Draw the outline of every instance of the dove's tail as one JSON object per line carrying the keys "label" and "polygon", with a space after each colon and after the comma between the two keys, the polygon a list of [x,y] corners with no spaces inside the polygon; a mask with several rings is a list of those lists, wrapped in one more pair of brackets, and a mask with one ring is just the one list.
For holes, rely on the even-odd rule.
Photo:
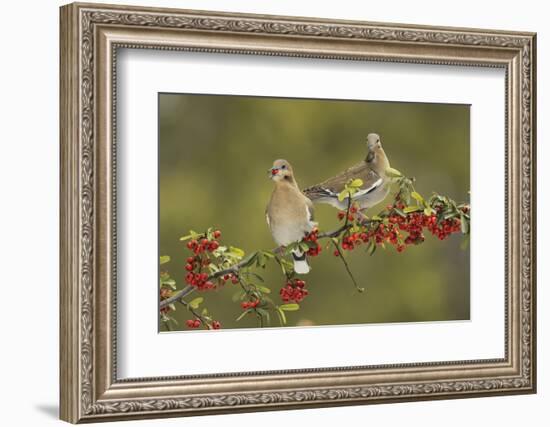
{"label": "dove's tail", "polygon": [[306,257],[306,253],[298,249],[294,249],[296,250],[292,251],[292,255],[294,262],[294,271],[298,274],[305,274],[309,273],[310,269],[310,267]]}

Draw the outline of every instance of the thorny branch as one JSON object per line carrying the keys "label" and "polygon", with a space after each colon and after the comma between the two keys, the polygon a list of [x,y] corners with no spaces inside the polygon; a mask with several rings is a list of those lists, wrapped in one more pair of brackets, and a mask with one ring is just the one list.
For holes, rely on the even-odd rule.
{"label": "thorny branch", "polygon": [[[182,299],[189,295],[197,289],[193,285],[188,285],[170,297],[161,301],[159,307],[162,308],[175,302],[182,302]],[[210,274],[207,280],[213,280],[229,274],[238,274],[239,270],[246,264],[247,260],[244,259],[228,268]],[[337,237],[341,235],[344,231],[348,230],[351,226],[350,224],[345,224],[340,227],[332,231],[320,233],[318,235],[318,239],[323,239]],[[275,253],[284,249],[283,247],[277,247],[271,251]]]}
{"label": "thorny branch", "polygon": [[[169,320],[176,321],[166,314],[175,309],[173,303],[178,302],[184,305],[195,318],[187,321],[187,327],[196,328],[201,325],[209,329],[219,329],[222,325],[210,317],[205,308],[200,315],[197,309],[204,298],[200,297],[188,303],[185,299],[196,290],[203,291],[221,286],[228,280],[241,285],[242,291],[234,295],[233,301],[241,300],[242,312],[237,321],[247,314],[255,314],[262,326],[270,323],[269,311],[277,315],[282,325],[286,324],[285,312],[299,310],[299,304],[308,293],[305,281],[296,277],[291,265],[284,257],[298,246],[311,257],[318,256],[322,249],[319,240],[328,239],[327,247],[333,246],[335,256],[340,258],[356,289],[360,292],[366,290],[359,286],[344,255],[345,251],[352,251],[361,245],[365,245],[367,254],[372,255],[378,247],[393,246],[399,253],[410,247],[424,242],[424,233],[428,232],[441,240],[458,231],[468,236],[470,225],[470,206],[466,203],[456,203],[450,198],[434,193],[426,200],[413,188],[414,179],[405,177],[396,170],[388,169],[386,173],[391,173],[399,187],[392,202],[376,215],[367,217],[351,199],[364,183],[360,179],[350,180],[338,196],[340,200],[348,199],[347,208],[338,212],[338,219],[343,223],[334,230],[321,232],[316,229],[304,236],[303,240],[284,247],[280,246],[269,251],[260,250],[247,255],[239,248],[220,246],[218,240],[222,231],[210,228],[201,234],[193,231],[179,240],[189,240],[186,245],[193,255],[187,258],[185,287],[177,292],[174,280],[165,272],[161,274],[161,299],[159,306],[163,321],[169,330]],[[251,267],[264,267],[269,259],[275,260],[281,268],[286,280],[279,293],[284,304],[277,304],[266,295],[271,292],[269,288],[251,281],[251,277],[264,281],[256,272],[245,270]],[[160,263],[169,262],[170,256],[163,256]]]}

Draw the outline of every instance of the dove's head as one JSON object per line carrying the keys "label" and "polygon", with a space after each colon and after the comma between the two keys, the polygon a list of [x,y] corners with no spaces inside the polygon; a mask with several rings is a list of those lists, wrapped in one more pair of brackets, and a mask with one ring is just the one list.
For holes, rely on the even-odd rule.
{"label": "dove's head", "polygon": [[279,159],[274,161],[272,168],[269,169],[269,177],[274,181],[280,181],[284,180],[293,181],[293,172],[292,167],[289,162],[283,159]]}
{"label": "dove's head", "polygon": [[374,151],[379,148],[381,148],[381,144],[380,137],[377,133],[371,133],[367,135],[367,143],[368,151]]}
{"label": "dove's head", "polygon": [[383,154],[383,151],[379,135],[375,133],[371,133],[367,135],[367,157],[366,161],[370,163],[374,161],[375,159]]}
{"label": "dove's head", "polygon": [[390,167],[389,161],[385,153],[381,143],[380,136],[374,133],[370,133],[367,137],[367,143],[368,151],[367,156],[365,160],[369,165],[370,168],[380,175],[385,173],[386,169]]}

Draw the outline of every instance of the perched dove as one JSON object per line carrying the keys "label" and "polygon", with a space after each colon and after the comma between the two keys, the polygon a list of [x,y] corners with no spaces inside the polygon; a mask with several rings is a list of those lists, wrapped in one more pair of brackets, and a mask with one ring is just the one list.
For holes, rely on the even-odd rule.
{"label": "perched dove", "polygon": [[[272,167],[269,171],[269,176],[274,182],[274,188],[266,210],[266,219],[273,238],[278,246],[286,246],[292,243],[301,241],[317,224],[313,221],[313,204],[300,190],[295,180],[292,167],[286,160],[279,159],[274,162]],[[294,261],[294,271],[299,274],[307,274],[310,269],[304,252],[296,248],[292,253]]]}
{"label": "perched dove", "polygon": [[367,155],[364,160],[341,173],[318,184],[305,189],[303,192],[309,199],[315,203],[324,203],[329,204],[344,211],[348,205],[348,197],[341,201],[338,198],[339,193],[345,189],[345,186],[350,180],[361,179],[363,183],[362,187],[352,196],[352,201],[358,204],[360,210],[367,209],[381,202],[388,195],[390,178],[386,174],[386,170],[390,167],[389,162],[383,149],[381,144],[379,135],[372,133],[367,136]]}

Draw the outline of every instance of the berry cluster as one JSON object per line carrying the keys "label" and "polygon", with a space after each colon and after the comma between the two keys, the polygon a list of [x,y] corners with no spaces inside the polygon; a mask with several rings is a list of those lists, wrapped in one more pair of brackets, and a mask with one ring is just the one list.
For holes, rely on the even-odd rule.
{"label": "berry cluster", "polygon": [[186,321],[186,323],[187,327],[192,328],[198,328],[200,327],[202,323],[200,319],[190,319]]}
{"label": "berry cluster", "polygon": [[[186,325],[188,328],[195,329],[199,328],[203,323],[200,318],[196,318],[194,319],[190,319],[186,321]],[[212,329],[221,329],[221,323],[218,321],[212,321],[211,326]]]}
{"label": "berry cluster", "polygon": [[230,279],[232,284],[238,284],[239,282],[239,281],[238,277],[234,274],[230,273],[232,274],[227,274],[223,276],[222,277],[223,282],[229,281]]}
{"label": "berry cluster", "polygon": [[314,257],[319,255],[322,249],[321,245],[318,242],[318,229],[315,227],[311,232],[304,237],[303,241],[306,242],[311,242],[310,244],[310,248],[307,252],[308,257],[309,256]]}
{"label": "berry cluster", "polygon": [[209,274],[202,272],[202,268],[207,267],[211,262],[207,252],[212,252],[219,248],[220,245],[217,239],[221,238],[221,232],[217,230],[212,233],[212,239],[205,237],[199,240],[195,239],[190,240],[187,244],[187,248],[193,252],[194,256],[187,257],[185,269],[188,272],[185,277],[186,283],[202,291],[216,288],[216,284],[209,280]]}
{"label": "berry cluster", "polygon": [[[343,236],[342,243],[342,249],[351,251],[361,244],[363,242],[367,242],[369,238],[367,233],[363,232],[353,232],[355,233],[350,233],[344,237]],[[335,250],[334,253],[335,256],[339,256],[340,254],[338,250]]]}
{"label": "berry cluster", "polygon": [[305,287],[306,283],[304,280],[298,279],[290,279],[283,288],[280,289],[280,294],[282,301],[286,303],[290,302],[294,302],[299,303],[308,295],[308,291]]}
{"label": "berry cluster", "polygon": [[[442,240],[454,233],[461,231],[461,220],[458,218],[450,218],[437,221],[437,215],[442,211],[443,207],[439,206],[435,208],[436,213],[427,216],[424,212],[414,212],[403,215],[402,210],[405,206],[401,203],[394,205],[387,205],[388,214],[386,215],[387,221],[383,222],[375,222],[370,225],[362,227],[360,231],[348,233],[342,238],[341,249],[351,251],[361,244],[371,241],[378,245],[386,243],[392,244],[398,252],[404,251],[407,245],[414,245],[422,243],[425,239],[423,232],[425,228],[432,234]],[[357,210],[351,210],[355,207],[351,207],[348,220],[355,220]],[[337,217],[341,220],[345,217],[346,213],[339,212]],[[334,250],[334,256],[340,256],[339,250]],[[468,208],[462,208],[464,213],[468,212]],[[406,238],[402,233],[407,233]]]}
{"label": "berry cluster", "polygon": [[218,240],[221,236],[221,231],[217,230],[213,232],[213,239],[211,240],[205,237],[199,240],[194,239],[190,240],[187,244],[187,248],[195,253],[195,256],[207,251],[211,252],[215,251],[220,246]]}
{"label": "berry cluster", "polygon": [[200,273],[188,272],[185,277],[186,283],[197,288],[197,290],[203,291],[208,290],[215,289],[217,285],[208,279],[209,275],[206,273]]}
{"label": "berry cluster", "polygon": [[260,301],[259,299],[255,299],[255,300],[241,302],[241,307],[244,311],[245,310],[252,308],[256,308],[260,303]]}
{"label": "berry cluster", "polygon": [[359,218],[357,218],[357,214],[359,211],[358,205],[354,203],[355,204],[350,205],[349,212],[343,211],[339,211],[337,214],[338,219],[341,221],[345,219],[347,215],[347,218],[348,222],[352,222]]}

